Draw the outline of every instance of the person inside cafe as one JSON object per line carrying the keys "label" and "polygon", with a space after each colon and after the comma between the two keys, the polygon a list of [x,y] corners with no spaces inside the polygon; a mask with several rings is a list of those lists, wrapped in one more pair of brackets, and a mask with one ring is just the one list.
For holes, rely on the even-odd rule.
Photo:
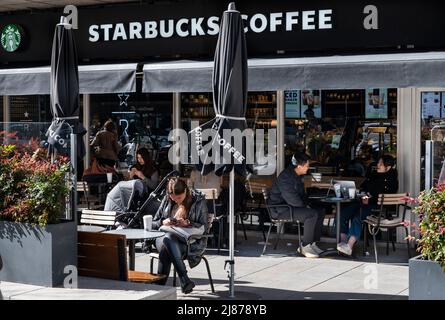
{"label": "person inside cafe", "polygon": [[[208,214],[206,200],[203,195],[190,188],[188,188],[186,182],[178,178],[173,178],[169,180],[166,189],[167,193],[153,219],[152,229],[157,230],[163,226],[168,226],[191,227],[199,229],[207,230],[208,226]],[[165,285],[173,263],[180,279],[182,292],[186,294],[192,292],[195,285],[193,281],[188,277],[186,267],[183,258],[187,252],[186,240],[180,235],[167,231],[165,235],[157,239],[155,245],[159,253],[158,274],[166,275],[167,277],[157,282],[161,285]],[[187,255],[187,259],[191,269],[199,264],[201,257],[199,254],[195,255],[192,254],[204,251],[207,244],[207,238],[202,238],[197,240],[191,244],[191,251],[192,255]]]}
{"label": "person inside cafe", "polygon": [[121,148],[118,142],[117,130],[116,126],[112,120],[108,120],[104,125],[103,130],[99,131],[91,143],[91,147],[93,147],[95,156],[100,166],[107,166],[113,168],[116,164],[117,159],[118,161],[118,154]]}
{"label": "person inside cafe", "polygon": [[159,180],[159,173],[156,167],[154,162],[151,158],[150,153],[148,149],[143,147],[138,149],[136,155],[137,163],[130,168],[130,179],[141,179],[144,185],[146,192],[150,192],[155,189],[158,184]]}
{"label": "person inside cafe", "polygon": [[[337,246],[337,250],[347,255],[352,255],[353,248],[356,242],[360,239],[362,226],[362,222],[371,212],[371,210],[378,208],[377,202],[379,194],[388,193],[396,193],[398,190],[398,175],[397,171],[394,167],[395,163],[395,159],[389,155],[383,155],[378,160],[376,170],[372,171],[359,188],[367,195],[361,197],[360,202],[350,204],[341,210],[340,223],[341,241]],[[351,220],[351,226],[348,225]]]}
{"label": "person inside cafe", "polygon": [[[323,220],[324,218],[324,210],[320,208],[315,209],[310,207],[307,195],[305,191],[303,179],[309,168],[309,156],[304,153],[295,153],[292,158],[291,165],[281,173],[274,182],[270,192],[268,202],[271,205],[286,204],[292,207],[292,215],[293,221],[297,220],[304,223],[304,233],[301,253],[298,247],[298,252],[309,258],[318,258],[323,251],[317,246],[316,242],[320,240]],[[279,208],[270,214],[275,214],[278,218],[289,219],[289,210],[286,208]]]}

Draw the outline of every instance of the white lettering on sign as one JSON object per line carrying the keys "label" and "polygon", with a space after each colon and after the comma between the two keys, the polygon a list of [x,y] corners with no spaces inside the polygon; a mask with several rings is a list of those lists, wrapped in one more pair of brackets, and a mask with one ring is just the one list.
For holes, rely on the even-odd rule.
{"label": "white lettering on sign", "polygon": [[[126,41],[130,40],[162,38],[200,36],[216,36],[219,32],[219,26],[220,18],[216,16],[208,17],[185,18],[175,19],[167,19],[156,21],[144,21],[122,22],[111,24],[89,25],[89,42],[108,41]],[[318,10],[293,11],[289,12],[257,13],[250,16],[243,14],[241,16],[244,22],[244,32],[246,33],[250,31],[255,33],[272,32],[278,32],[282,31],[287,32],[323,30],[333,28],[332,18],[334,13],[333,9],[321,9]],[[365,23],[365,27],[371,24],[375,25],[376,17],[371,21],[372,11]]]}
{"label": "white lettering on sign", "polygon": [[129,25],[129,39],[142,39],[142,37],[141,30],[142,32],[142,27],[141,23],[137,22],[130,22]]}

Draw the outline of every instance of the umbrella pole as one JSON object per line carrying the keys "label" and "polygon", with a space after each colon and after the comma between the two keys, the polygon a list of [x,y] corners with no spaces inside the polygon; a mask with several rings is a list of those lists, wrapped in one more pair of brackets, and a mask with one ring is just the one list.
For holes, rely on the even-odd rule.
{"label": "umbrella pole", "polygon": [[71,188],[70,192],[71,198],[71,212],[70,216],[65,217],[70,220],[74,220],[77,224],[77,135],[71,132],[70,137],[71,146],[70,144],[71,151],[70,149],[70,176],[71,180],[70,182]]}
{"label": "umbrella pole", "polygon": [[234,241],[235,237],[234,222],[234,167],[230,173],[229,196],[229,206],[230,210],[229,219],[229,263],[230,267],[229,280],[229,298],[235,298],[234,289],[234,262],[235,264],[234,257]]}

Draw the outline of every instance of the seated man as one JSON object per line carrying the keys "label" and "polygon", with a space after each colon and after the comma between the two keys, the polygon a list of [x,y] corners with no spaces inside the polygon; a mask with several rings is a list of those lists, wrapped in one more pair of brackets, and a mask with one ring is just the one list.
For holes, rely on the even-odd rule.
{"label": "seated man", "polygon": [[[304,234],[301,254],[309,258],[318,258],[319,254],[323,252],[316,244],[320,239],[324,214],[323,209],[314,209],[309,207],[304,187],[303,177],[307,172],[309,168],[309,156],[303,153],[299,154],[295,154],[292,158],[292,163],[287,169],[282,172],[274,182],[269,197],[269,205],[286,204],[292,206],[292,217],[295,222],[297,220],[304,223]],[[289,219],[289,210],[283,207],[275,210],[276,215],[285,219]]]}

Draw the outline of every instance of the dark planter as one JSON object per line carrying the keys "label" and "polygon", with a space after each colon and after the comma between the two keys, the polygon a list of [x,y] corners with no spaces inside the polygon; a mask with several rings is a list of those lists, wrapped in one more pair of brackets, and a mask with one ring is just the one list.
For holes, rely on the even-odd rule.
{"label": "dark planter", "polygon": [[64,274],[64,268],[69,265],[77,266],[77,227],[75,222],[64,222],[57,224],[48,225],[44,228],[29,224],[0,221],[0,250],[4,267],[0,271],[0,280],[53,287],[59,286],[63,285],[64,279],[68,274]]}
{"label": "dark planter", "polygon": [[422,256],[418,256],[409,260],[409,300],[445,300],[445,273],[439,263],[432,261],[422,259]]}

